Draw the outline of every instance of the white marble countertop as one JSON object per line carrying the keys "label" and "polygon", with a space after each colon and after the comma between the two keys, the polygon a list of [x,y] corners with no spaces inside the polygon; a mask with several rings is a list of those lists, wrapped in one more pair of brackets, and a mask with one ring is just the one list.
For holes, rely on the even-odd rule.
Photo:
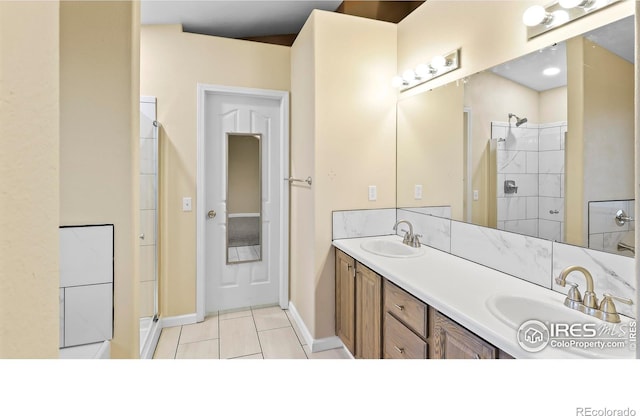
{"label": "white marble countertop", "polygon": [[[626,347],[617,350],[613,353],[588,351],[587,355],[564,348],[556,348],[548,346],[540,352],[532,353],[523,350],[517,341],[517,329],[508,325],[491,312],[487,305],[491,298],[499,294],[528,298],[557,304],[566,309],[566,314],[558,317],[558,322],[570,323],[588,321],[599,325],[603,322],[563,306],[564,295],[475,263],[423,245],[424,254],[418,257],[406,258],[393,258],[373,254],[361,248],[363,242],[376,239],[402,241],[398,235],[334,240],[333,245],[358,261],[460,324],[487,341],[516,358],[635,358],[635,352]],[[622,315],[623,323],[629,324],[630,320]],[[536,319],[535,315],[528,319]]]}

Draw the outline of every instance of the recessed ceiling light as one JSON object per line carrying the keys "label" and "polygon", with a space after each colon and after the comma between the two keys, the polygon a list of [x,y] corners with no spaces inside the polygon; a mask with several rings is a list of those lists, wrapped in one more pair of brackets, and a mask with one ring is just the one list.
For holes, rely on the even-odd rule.
{"label": "recessed ceiling light", "polygon": [[543,74],[546,76],[554,76],[560,73],[561,72],[560,68],[554,67],[550,67],[543,70]]}

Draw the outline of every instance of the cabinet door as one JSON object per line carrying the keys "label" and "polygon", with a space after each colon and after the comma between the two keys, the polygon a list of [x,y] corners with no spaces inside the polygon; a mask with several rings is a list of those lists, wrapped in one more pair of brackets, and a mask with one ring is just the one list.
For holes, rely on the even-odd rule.
{"label": "cabinet door", "polygon": [[381,277],[369,269],[358,263],[356,269],[356,358],[375,359],[381,358],[382,346],[381,316],[382,306],[382,281]]}
{"label": "cabinet door", "polygon": [[445,359],[496,359],[497,349],[493,346],[453,321],[438,312],[434,312],[434,331],[432,339],[432,347],[430,350],[430,358]]}
{"label": "cabinet door", "polygon": [[335,292],[336,296],[335,305],[336,320],[335,324],[336,328],[336,333],[350,352],[355,356],[355,261],[344,253],[336,249],[336,283]]}

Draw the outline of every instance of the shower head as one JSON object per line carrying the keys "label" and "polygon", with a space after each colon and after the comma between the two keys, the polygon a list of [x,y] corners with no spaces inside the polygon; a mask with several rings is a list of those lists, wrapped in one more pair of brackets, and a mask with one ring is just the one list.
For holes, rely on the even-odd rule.
{"label": "shower head", "polygon": [[520,126],[528,121],[526,117],[522,118],[520,118],[514,114],[513,113],[509,113],[509,122],[513,116],[516,120],[515,126],[518,127]]}

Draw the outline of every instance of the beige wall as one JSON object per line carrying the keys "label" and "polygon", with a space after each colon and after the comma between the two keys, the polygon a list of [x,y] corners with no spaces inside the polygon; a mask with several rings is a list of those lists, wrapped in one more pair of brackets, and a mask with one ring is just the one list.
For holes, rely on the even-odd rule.
{"label": "beige wall", "polygon": [[569,79],[569,89],[570,97],[583,97],[583,105],[578,108],[571,108],[567,141],[567,173],[582,172],[582,176],[566,179],[572,181],[571,185],[580,180],[583,182],[572,187],[567,182],[567,214],[567,238],[570,243],[586,246],[588,229],[587,219],[588,201],[624,199],[634,199],[634,65],[584,38],[579,37],[570,42],[571,64],[577,67],[569,69],[575,76]]}
{"label": "beige wall", "polygon": [[138,211],[138,138],[139,134],[138,59],[137,30],[139,18],[137,2],[78,2],[64,1],[60,7],[60,225],[113,223],[115,227],[114,256],[114,335],[111,348],[113,358],[138,358],[138,251],[137,232],[139,228]]}
{"label": "beige wall", "polygon": [[567,121],[567,113],[568,109],[567,100],[567,87],[564,86],[540,92],[539,97],[539,118],[538,123],[542,124]]}
{"label": "beige wall", "polygon": [[[463,185],[464,160],[463,109],[464,86],[452,83],[399,101],[397,107],[397,158],[403,162],[397,165],[397,207],[404,207],[450,205],[453,218],[462,219],[463,209],[463,192],[451,192],[452,188],[459,191]],[[417,183],[423,186],[423,198],[419,200],[414,199],[414,187]]]}
{"label": "beige wall", "polygon": [[193,34],[183,33],[180,26],[142,26],[141,31],[141,95],[155,96],[157,100],[157,117],[161,125],[160,136],[160,184],[159,193],[160,231],[159,235],[160,251],[160,315],[171,316],[194,313],[196,309],[196,224],[195,211],[183,212],[181,208],[181,198],[191,196],[196,207],[196,140],[197,114],[196,89],[198,83],[280,90],[290,90],[290,48],[282,46]]}
{"label": "beige wall", "polygon": [[[395,110],[396,94],[390,85],[390,80],[396,72],[396,26],[389,23],[315,10],[292,48],[292,175],[304,177],[310,174],[315,181],[310,189],[292,188],[291,259],[292,301],[315,339],[334,336],[334,253],[331,245],[332,211],[342,209],[395,207]],[[369,202],[367,198],[368,185],[377,185],[378,201]],[[306,108],[298,108],[298,103],[304,103]]]}
{"label": "beige wall", "polygon": [[0,120],[0,284],[0,358],[54,358],[58,357],[59,289],[58,255],[59,195],[59,69],[59,2],[4,2],[0,3]]}
{"label": "beige wall", "polygon": [[[291,126],[290,171],[292,176],[298,178],[315,177],[316,97],[316,73],[315,38],[316,14],[312,13],[297,37],[291,48]],[[315,188],[293,184],[290,188],[290,254],[289,259],[290,297],[311,334],[315,334],[315,320],[316,306],[314,298],[314,282],[315,276],[309,265],[314,265],[315,219]]]}
{"label": "beige wall", "polygon": [[253,136],[232,135],[227,139],[229,140],[228,149],[228,195],[227,199],[228,207],[228,213],[259,213],[261,208],[260,204],[261,200],[260,187],[260,140]]}

